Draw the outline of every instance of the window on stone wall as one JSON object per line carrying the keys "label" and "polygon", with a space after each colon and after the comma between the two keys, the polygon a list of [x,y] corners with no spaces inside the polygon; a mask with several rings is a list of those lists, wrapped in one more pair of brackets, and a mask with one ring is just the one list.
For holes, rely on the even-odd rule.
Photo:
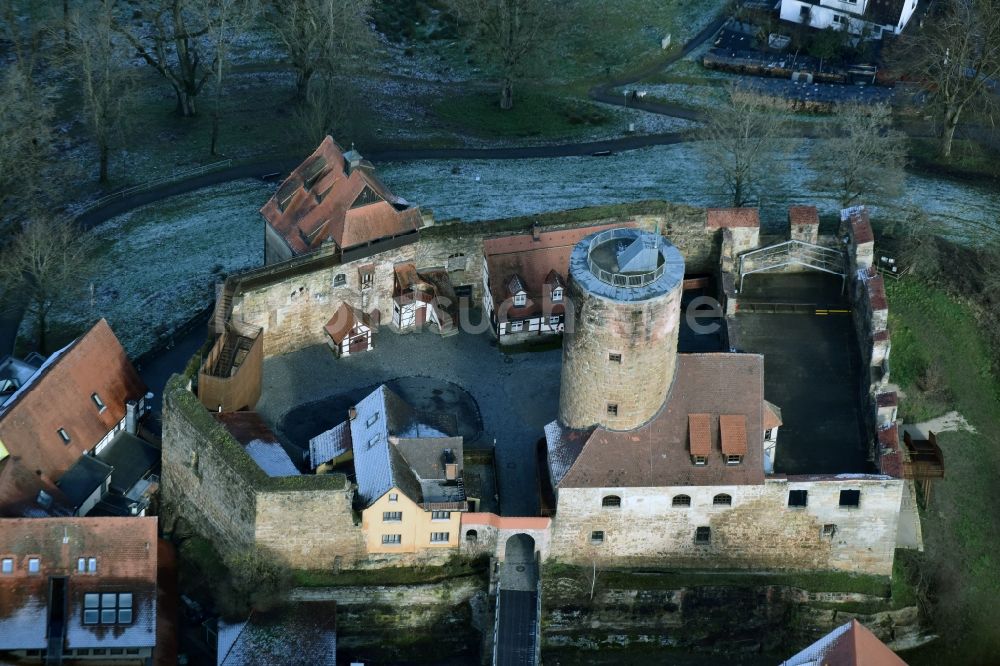
{"label": "window on stone wall", "polygon": [[346,285],[346,275],[342,273],[338,274],[334,277],[333,287],[338,287]]}
{"label": "window on stone wall", "polygon": [[790,490],[788,498],[788,507],[806,507],[808,500],[808,491],[804,490]]}
{"label": "window on stone wall", "polygon": [[466,270],[467,264],[466,256],[461,253],[453,254],[448,257],[446,267],[449,272],[454,271],[462,271]]}
{"label": "window on stone wall", "polygon": [[591,536],[591,543],[599,544],[604,542],[604,531],[596,530],[597,531],[592,531]]}
{"label": "window on stone wall", "polygon": [[618,407],[617,403],[607,403],[607,416],[618,416]]}
{"label": "window on stone wall", "polygon": [[860,490],[842,490],[840,493],[839,503],[840,507],[851,508],[857,508],[860,504]]}
{"label": "window on stone wall", "polygon": [[701,526],[696,528],[695,539],[695,544],[705,545],[709,544],[711,539],[711,528],[707,526]]}
{"label": "window on stone wall", "polygon": [[608,358],[610,363],[621,364],[622,360],[622,354],[618,352],[609,352]]}
{"label": "window on stone wall", "polygon": [[474,543],[478,541],[478,535],[477,530],[468,530],[465,537],[466,541],[470,543]]}
{"label": "window on stone wall", "polygon": [[713,505],[722,506],[732,506],[732,499],[731,495],[727,494],[718,494],[713,497]]}
{"label": "window on stone wall", "polygon": [[836,533],[838,527],[834,524],[824,524],[822,531],[822,536],[832,538]]}
{"label": "window on stone wall", "polygon": [[691,507],[691,500],[690,496],[683,494],[677,495],[672,498],[672,506],[677,507]]}
{"label": "window on stone wall", "polygon": [[619,508],[621,505],[621,500],[620,496],[612,495],[602,497],[602,506],[609,508]]}

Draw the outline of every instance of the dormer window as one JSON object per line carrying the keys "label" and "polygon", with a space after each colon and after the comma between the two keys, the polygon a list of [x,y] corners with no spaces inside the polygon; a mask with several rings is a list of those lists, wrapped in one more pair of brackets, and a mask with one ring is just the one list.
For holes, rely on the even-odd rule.
{"label": "dormer window", "polygon": [[526,305],[527,297],[526,293],[521,292],[514,295],[514,306],[518,307],[522,307]]}
{"label": "dormer window", "polygon": [[70,436],[67,431],[63,428],[58,428],[57,432],[64,444],[69,444],[71,440]]}
{"label": "dormer window", "polygon": [[741,464],[742,460],[742,456],[738,455],[726,455],[726,461],[727,465],[736,465]]}
{"label": "dormer window", "polygon": [[692,463],[697,466],[703,466],[707,464],[707,456],[696,455],[691,457],[692,459]]}
{"label": "dormer window", "polygon": [[563,300],[563,289],[560,287],[558,287],[552,290],[552,302],[559,302]]}
{"label": "dormer window", "polygon": [[96,393],[92,393],[91,398],[97,408],[101,412],[106,411],[106,406],[100,397],[98,393],[94,392]]}

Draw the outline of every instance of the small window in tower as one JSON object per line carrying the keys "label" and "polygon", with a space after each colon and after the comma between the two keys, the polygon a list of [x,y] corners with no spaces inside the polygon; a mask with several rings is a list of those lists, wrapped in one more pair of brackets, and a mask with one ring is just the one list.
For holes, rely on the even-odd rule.
{"label": "small window in tower", "polygon": [[617,403],[607,403],[607,415],[612,417],[618,416],[618,407]]}
{"label": "small window in tower", "polygon": [[711,538],[711,528],[707,526],[701,526],[696,528],[695,543],[701,545],[706,545],[710,544]]}
{"label": "small window in tower", "polygon": [[604,542],[604,531],[596,530],[597,531],[592,531],[591,536],[591,543],[596,544],[600,544]]}
{"label": "small window in tower", "polygon": [[790,490],[788,498],[788,507],[806,507],[808,500],[808,490]]}
{"label": "small window in tower", "polygon": [[610,363],[622,364],[622,354],[618,352],[609,352],[608,358]]}
{"label": "small window in tower", "polygon": [[840,493],[839,506],[845,508],[857,508],[860,504],[860,490],[842,490]]}

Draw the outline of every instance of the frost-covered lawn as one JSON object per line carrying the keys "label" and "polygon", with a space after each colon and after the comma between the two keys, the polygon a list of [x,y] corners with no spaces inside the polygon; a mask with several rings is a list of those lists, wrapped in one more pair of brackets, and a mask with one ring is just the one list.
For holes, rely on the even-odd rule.
{"label": "frost-covered lawn", "polygon": [[212,301],[215,282],[224,274],[260,265],[263,261],[263,221],[257,211],[272,193],[274,185],[254,180],[244,180],[199,190],[145,206],[103,223],[92,230],[97,244],[92,277],[81,287],[79,295],[53,316],[54,323],[80,329],[99,317],[106,317],[129,354],[136,356],[149,350],[161,339],[186,322]]}
{"label": "frost-covered lawn", "polygon": [[[398,194],[433,210],[436,220],[458,219],[473,221],[511,217],[586,206],[627,202],[643,199],[661,199],[699,206],[727,205],[726,196],[703,166],[703,159],[693,142],[626,152],[607,157],[580,157],[515,160],[449,160],[380,164],[379,173]],[[967,238],[982,232],[996,234],[1000,228],[1000,194],[993,190],[964,183],[907,174],[905,194],[894,204],[894,209],[921,209],[954,230],[956,237]],[[783,227],[788,204],[815,204],[828,215],[837,211],[836,200],[816,192],[809,183],[815,175],[806,162],[812,141],[795,141],[782,157],[783,166],[766,199],[761,202],[764,224],[775,231]]]}

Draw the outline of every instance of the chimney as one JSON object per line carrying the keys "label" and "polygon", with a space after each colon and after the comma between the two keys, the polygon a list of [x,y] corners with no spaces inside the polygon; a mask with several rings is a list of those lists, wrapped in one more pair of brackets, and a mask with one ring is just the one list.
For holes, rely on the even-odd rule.
{"label": "chimney", "polygon": [[125,429],[130,434],[135,435],[137,431],[138,419],[138,403],[134,400],[127,400],[126,405]]}
{"label": "chimney", "polygon": [[534,241],[540,241],[540,228],[537,222],[538,221],[534,221],[532,225],[532,236]]}
{"label": "chimney", "polygon": [[348,419],[350,420],[354,420],[357,416],[357,412],[356,407],[353,406],[348,409]]}

